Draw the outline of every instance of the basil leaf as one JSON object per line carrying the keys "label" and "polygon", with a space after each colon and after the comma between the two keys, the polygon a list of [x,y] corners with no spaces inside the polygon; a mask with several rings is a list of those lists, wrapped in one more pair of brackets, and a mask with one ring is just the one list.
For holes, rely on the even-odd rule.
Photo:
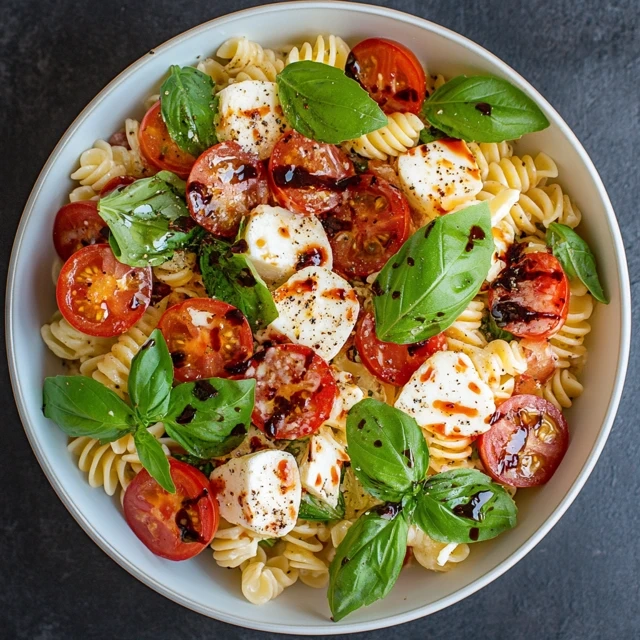
{"label": "basil leaf", "polygon": [[406,551],[408,525],[403,513],[397,511],[393,505],[382,505],[362,515],[349,529],[345,538],[338,548],[329,569],[330,578],[327,596],[334,621],[338,621],[350,613],[385,597],[396,582],[402,567]]}
{"label": "basil leaf", "polygon": [[166,342],[160,330],[156,328],[132,360],[130,374],[128,382],[128,390],[134,410],[142,422],[148,425],[162,420],[169,407],[169,399],[173,382],[173,366]]}
{"label": "basil leaf", "polygon": [[209,460],[204,460],[198,457],[187,454],[182,454],[172,453],[172,457],[178,460],[196,468],[204,474],[208,478],[214,469],[214,464]]}
{"label": "basil leaf", "polygon": [[229,244],[219,240],[210,238],[200,246],[200,265],[203,281],[208,294],[238,308],[246,317],[254,332],[265,327],[278,317],[277,307],[269,290],[246,255],[233,253]]}
{"label": "basil leaf", "polygon": [[567,276],[572,279],[577,278],[586,286],[596,300],[608,305],[609,301],[600,283],[597,272],[595,258],[587,243],[570,227],[557,223],[551,223],[547,231],[546,240],[554,255],[560,262]]}
{"label": "basil leaf", "polygon": [[374,284],[374,306],[377,337],[382,341],[406,344],[425,340],[441,332],[451,325],[478,292],[488,273],[494,248],[491,230],[491,216],[488,204],[484,202],[440,217],[416,232],[406,241],[397,254],[389,260],[378,275]]}
{"label": "basil leaf", "polygon": [[320,142],[335,144],[354,139],[388,125],[388,119],[377,104],[356,81],[348,77],[339,69],[322,63],[310,61],[301,61],[287,65],[277,76],[278,95],[285,115],[295,130],[307,137]]}
{"label": "basil leaf", "polygon": [[217,378],[178,385],[171,392],[170,405],[164,421],[166,432],[189,453],[200,458],[207,459],[224,455],[237,447],[244,440],[250,421],[254,405],[255,380],[230,380]]}
{"label": "basil leaf", "polygon": [[500,339],[510,342],[514,339],[513,334],[499,327],[496,322],[495,319],[491,313],[485,313],[482,318],[480,329],[482,333],[489,342]]}
{"label": "basil leaf", "polygon": [[193,67],[181,67],[174,65],[170,67],[170,74],[161,87],[160,94],[162,117],[173,140],[180,148],[195,157],[199,156],[203,151],[217,143],[214,121],[217,109],[217,101],[214,95],[214,83],[209,76]]}
{"label": "basil leaf", "polygon": [[299,511],[299,518],[305,520],[326,522],[330,521],[343,519],[345,515],[345,508],[344,497],[341,491],[339,494],[338,503],[335,508],[305,491],[302,496]]}
{"label": "basil leaf", "polygon": [[110,244],[117,259],[125,264],[138,267],[157,266],[169,260],[175,250],[188,244],[196,226],[190,216],[184,201],[184,182],[170,172],[162,171],[152,177],[139,180],[98,200],[98,212],[111,230]]}
{"label": "basil leaf", "polygon": [[137,454],[143,466],[149,473],[164,489],[170,493],[175,493],[176,489],[170,473],[170,465],[161,445],[155,437],[144,428],[138,428],[134,434],[134,440],[136,447]]}
{"label": "basil leaf", "polygon": [[514,501],[504,488],[479,471],[470,469],[459,469],[438,474],[430,478],[425,482],[422,493],[418,495],[416,508],[413,515],[414,522],[430,537],[436,541],[450,543],[469,543],[491,539],[516,525],[517,508]]}
{"label": "basil leaf", "polygon": [[424,479],[428,466],[429,452],[422,433],[414,418],[401,411],[375,399],[364,399],[352,407],[347,416],[346,429],[348,450],[352,468],[358,479],[370,494],[384,501],[400,502],[404,494],[412,490],[413,486]]}
{"label": "basil leaf", "polygon": [[521,90],[503,79],[491,76],[479,76],[467,77],[463,75],[454,78],[437,89],[423,104],[422,114],[430,124],[452,137],[468,141],[485,142],[500,142],[518,138],[525,134],[541,130],[549,127],[549,121],[536,103]]}
{"label": "basil leaf", "polygon": [[271,548],[278,542],[278,538],[269,538],[267,539],[259,540],[258,545],[264,548]]}
{"label": "basil leaf", "polygon": [[419,137],[421,143],[427,143],[447,137],[445,133],[439,130],[432,126],[427,126],[421,130]]}
{"label": "basil leaf", "polygon": [[132,409],[112,391],[92,378],[81,376],[57,376],[45,378],[43,394],[43,411],[45,416],[55,422],[63,432],[72,437],[84,436],[97,439],[104,443],[114,441],[133,431],[135,427],[135,418]]}

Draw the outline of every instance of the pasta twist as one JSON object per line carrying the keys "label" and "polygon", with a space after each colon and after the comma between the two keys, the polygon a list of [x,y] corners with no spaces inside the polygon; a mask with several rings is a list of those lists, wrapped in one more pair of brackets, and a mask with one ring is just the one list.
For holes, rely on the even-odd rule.
{"label": "pasta twist", "polygon": [[570,366],[578,367],[583,365],[586,358],[587,350],[583,343],[586,336],[591,330],[591,326],[588,321],[593,311],[593,299],[583,284],[576,281],[571,284],[571,290],[568,315],[564,324],[556,334],[549,339],[552,349],[558,358],[560,368],[566,368]]}
{"label": "pasta twist", "polygon": [[[274,51],[262,48],[259,44],[251,41],[244,37],[234,37],[224,42],[217,51],[216,56],[229,61],[224,67],[225,72],[232,78],[240,81],[244,79],[257,79],[275,81],[277,75],[284,67],[284,61],[277,57]],[[238,78],[240,73],[246,74]],[[262,77],[255,77],[258,73]]]}
{"label": "pasta twist", "polygon": [[509,343],[504,340],[494,340],[481,349],[469,354],[481,378],[492,390],[496,399],[501,400],[508,399],[513,393],[515,380],[515,376],[525,372],[527,368],[527,361],[518,341],[514,340]]}
{"label": "pasta twist", "polygon": [[344,70],[345,68],[350,49],[346,42],[339,37],[330,34],[327,38],[319,34],[313,46],[310,42],[303,43],[300,48],[294,46],[288,53],[285,64],[300,61],[312,61],[326,64]]}
{"label": "pasta twist", "polygon": [[574,399],[580,396],[583,390],[583,386],[577,379],[573,372],[567,369],[557,369],[554,374],[544,385],[539,395],[555,405],[560,410],[571,407]]}
{"label": "pasta twist", "polygon": [[539,153],[534,160],[531,156],[527,155],[521,157],[515,156],[501,158],[498,162],[490,162],[487,174],[487,180],[496,181],[510,188],[517,189],[523,193],[539,185],[547,178],[556,178],[558,174],[557,164],[545,153]]}
{"label": "pasta twist", "polygon": [[172,289],[185,286],[193,279],[196,262],[196,253],[179,250],[174,253],[171,259],[159,266],[153,268],[153,274],[156,279],[170,286]]}
{"label": "pasta twist", "polygon": [[431,95],[434,91],[442,86],[446,81],[443,75],[439,74],[434,74],[432,75],[427,75],[426,80],[426,93],[427,97]]}
{"label": "pasta twist", "polygon": [[486,181],[489,171],[489,167],[491,163],[498,163],[504,158],[510,158],[513,154],[513,147],[511,143],[506,141],[497,143],[478,143],[472,142],[467,145],[473,154],[480,171],[482,182]]}
{"label": "pasta twist", "polygon": [[258,548],[256,557],[243,565],[241,582],[243,594],[248,601],[256,605],[264,604],[277,597],[288,587],[292,585],[297,581],[299,573],[297,569],[291,567],[291,563],[283,556],[276,556],[268,560],[264,549]]}
{"label": "pasta twist", "polygon": [[197,69],[210,77],[215,85],[215,90],[219,91],[226,87],[229,84],[230,78],[229,74],[221,63],[212,58],[206,58],[205,60],[201,61],[197,64]]}
{"label": "pasta twist", "polygon": [[115,342],[114,338],[101,338],[87,335],[72,327],[62,316],[58,310],[54,315],[49,323],[41,326],[41,334],[45,343],[57,357],[68,360],[79,360],[94,357],[109,352]]}
{"label": "pasta twist", "polygon": [[125,133],[130,149],[130,165],[131,175],[137,178],[143,177],[149,173],[147,166],[143,160],[140,149],[139,136],[139,123],[136,119],[127,118],[125,121]]}
{"label": "pasta twist", "polygon": [[564,194],[559,184],[552,184],[547,186],[533,188],[521,194],[518,203],[514,205],[515,213],[512,209],[512,219],[526,221],[520,225],[528,231],[537,225],[541,225],[547,228],[552,222],[558,222],[573,228],[578,225],[581,219],[581,212],[571,201],[568,195]]}
{"label": "pasta twist", "polygon": [[463,352],[470,356],[475,355],[477,351],[487,345],[487,341],[480,329],[485,311],[485,302],[480,296],[472,300],[464,311],[444,333],[447,340],[448,348],[451,350]]}
{"label": "pasta twist", "polygon": [[472,447],[473,439],[461,437],[446,437],[431,431],[427,428],[423,428],[422,431],[429,449],[429,471],[435,474],[450,470],[461,468],[474,468],[475,465],[472,459],[473,452]]}
{"label": "pasta twist", "polygon": [[443,572],[448,571],[468,557],[470,550],[468,544],[446,543],[442,543],[434,541],[415,525],[409,526],[408,542],[408,546],[412,548],[413,554],[417,561],[425,568],[432,571]]}
{"label": "pasta twist", "polygon": [[327,564],[315,554],[323,551],[324,545],[318,538],[326,528],[322,523],[299,521],[290,533],[283,537],[285,544],[283,555],[289,562],[290,567],[298,570],[300,579],[303,583],[315,588],[321,588],[327,585],[329,576]]}
{"label": "pasta twist", "polygon": [[239,525],[232,525],[223,522],[217,531],[211,544],[214,559],[219,566],[227,568],[234,568],[239,567],[244,563],[256,557],[259,549],[258,543],[262,538],[254,532]]}
{"label": "pasta twist", "polygon": [[420,131],[425,127],[419,117],[411,113],[393,113],[388,116],[388,124],[380,129],[345,143],[347,149],[369,159],[387,160],[389,156],[395,157],[415,146],[419,139]]}

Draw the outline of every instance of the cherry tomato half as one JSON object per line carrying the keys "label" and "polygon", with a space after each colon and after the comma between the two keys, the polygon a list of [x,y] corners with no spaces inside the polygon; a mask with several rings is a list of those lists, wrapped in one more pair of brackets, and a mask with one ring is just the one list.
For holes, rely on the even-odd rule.
{"label": "cherry tomato half", "polygon": [[169,457],[170,473],[177,490],[172,494],[168,492],[144,469],[136,475],[127,488],[123,503],[125,519],[132,530],[144,545],[153,553],[164,558],[175,561],[186,560],[200,553],[209,545],[218,527],[219,511],[217,500],[212,496],[207,477],[197,468]]}
{"label": "cherry tomato half", "polygon": [[53,228],[53,240],[56,251],[62,260],[66,260],[75,252],[86,246],[108,242],[109,230],[105,222],[98,213],[96,201],[81,201],[64,205],[56,215]]}
{"label": "cherry tomato half", "polygon": [[78,330],[91,336],[111,337],[123,334],[142,317],[150,302],[152,286],[152,271],[150,267],[142,268],[131,267],[118,262],[108,244],[96,244],[85,247],[73,254],[63,266],[57,281],[56,295],[58,307],[66,320]]}
{"label": "cherry tomato half", "polygon": [[279,204],[289,210],[303,214],[321,214],[336,207],[340,202],[341,194],[338,190],[340,181],[356,174],[352,163],[343,151],[334,145],[317,142],[307,138],[294,130],[284,134],[275,146],[269,162],[269,183],[273,194]]}
{"label": "cherry tomato half", "polygon": [[243,362],[253,354],[253,342],[251,329],[244,315],[236,308],[224,302],[207,298],[191,298],[166,310],[159,322],[158,326],[165,339],[174,364],[174,374],[177,381],[186,382],[214,377],[227,377],[231,374],[228,368]]}
{"label": "cherry tomato half", "polygon": [[410,215],[410,208],[405,196],[388,182],[376,176],[364,174],[357,177],[345,192],[343,203],[325,217],[322,222],[331,244],[334,262],[334,270],[350,279],[357,277],[365,277],[381,269],[409,237],[411,220]]}
{"label": "cherry tomato half", "polygon": [[190,154],[180,149],[178,145],[171,138],[166,125],[162,117],[160,101],[157,101],[149,110],[143,118],[138,135],[140,146],[140,150],[145,160],[154,167],[170,171],[182,178],[186,179],[196,159]]}
{"label": "cherry tomato half", "polygon": [[137,180],[132,176],[116,176],[108,181],[101,190],[99,194],[101,198],[108,195],[117,189],[122,186],[127,186],[131,184]]}
{"label": "cherry tomato half", "polygon": [[487,473],[497,481],[513,487],[529,487],[544,484],[552,477],[565,454],[569,443],[568,427],[562,413],[548,401],[535,395],[518,395],[511,398],[502,404],[492,418],[493,425],[490,430],[481,435],[477,441],[479,455]]}
{"label": "cherry tomato half", "polygon": [[256,206],[268,203],[269,191],[265,166],[256,155],[246,151],[235,141],[218,143],[207,150],[198,158],[189,175],[187,187],[187,203],[192,217],[197,223],[216,236],[235,237],[238,231],[241,220]]}
{"label": "cherry tomato half", "polygon": [[554,352],[548,340],[538,340],[522,339],[519,343],[525,356],[527,364],[527,371],[516,377],[513,395],[536,393],[541,387],[555,372],[557,365],[558,357]]}
{"label": "cherry tomato half", "polygon": [[357,44],[349,55],[346,65],[345,73],[358,82],[381,107],[385,113],[406,112],[418,114],[426,96],[426,79],[424,69],[412,51],[402,44],[395,41],[381,38],[370,38]]}
{"label": "cherry tomato half", "polygon": [[253,356],[244,375],[245,378],[252,378],[256,380],[255,405],[251,421],[270,437],[277,439],[295,439],[305,437],[316,431],[329,418],[337,392],[337,386],[328,364],[310,348],[302,345],[288,344],[271,345]]}
{"label": "cherry tomato half", "polygon": [[489,289],[489,302],[492,315],[499,327],[519,337],[541,340],[554,334],[563,326],[568,313],[570,292],[568,280],[557,258],[547,252],[535,252],[522,255],[502,270]]}
{"label": "cherry tomato half", "polygon": [[445,336],[441,333],[427,340],[412,344],[403,345],[385,342],[378,339],[375,332],[375,321],[373,313],[367,312],[359,321],[355,338],[355,345],[363,363],[370,372],[379,379],[392,385],[401,386],[408,382],[412,374],[434,353],[445,349],[447,344]]}

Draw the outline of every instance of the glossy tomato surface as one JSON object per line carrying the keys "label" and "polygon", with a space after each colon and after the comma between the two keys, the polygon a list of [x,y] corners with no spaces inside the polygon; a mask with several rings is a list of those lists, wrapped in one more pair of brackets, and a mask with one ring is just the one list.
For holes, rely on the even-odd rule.
{"label": "glossy tomato surface", "polygon": [[424,69],[412,51],[399,42],[382,38],[370,38],[357,44],[348,56],[345,73],[358,81],[361,85],[386,113],[403,112],[419,113],[426,95],[426,79]]}
{"label": "glossy tomato surface", "polygon": [[207,298],[191,298],[166,310],[161,318],[158,326],[164,336],[173,362],[175,379],[181,382],[186,382],[214,377],[228,377],[231,369],[251,356],[253,352],[253,341],[251,329],[245,316],[236,308],[224,302]]}
{"label": "glossy tomato surface", "polygon": [[529,487],[544,484],[553,476],[568,449],[569,439],[567,423],[561,412],[549,401],[534,395],[518,395],[512,397],[501,405],[493,416],[490,430],[481,435],[477,441],[478,450],[483,465],[487,473],[497,481],[513,487]]}
{"label": "glossy tomato surface", "polygon": [[381,269],[391,257],[398,251],[409,236],[411,223],[410,208],[405,196],[395,187],[385,180],[376,176],[363,174],[354,179],[345,192],[343,202],[323,219],[323,224],[333,250],[334,270],[348,279],[356,277],[365,277]]}
{"label": "glossy tomato surface", "polygon": [[62,260],[66,260],[74,253],[84,247],[95,244],[108,243],[109,230],[105,222],[98,213],[96,201],[82,201],[67,204],[62,207],[56,215],[53,228],[53,240],[56,251]]}
{"label": "glossy tomato surface", "polygon": [[242,218],[258,205],[267,203],[269,199],[269,191],[266,168],[256,155],[246,151],[235,141],[218,143],[207,150],[198,158],[189,175],[187,187],[187,203],[192,217],[196,222],[214,235],[229,238],[236,237]]}
{"label": "glossy tomato surface", "polygon": [[149,550],[160,557],[175,561],[185,560],[195,556],[208,547],[218,527],[219,513],[217,500],[211,495],[208,478],[197,469],[183,462],[170,458],[170,472],[177,491],[172,494],[168,492],[144,469],[136,475],[127,488],[123,503],[125,519],[134,533]]}
{"label": "glossy tomato surface", "polygon": [[295,439],[305,437],[316,431],[329,417],[337,391],[337,386],[328,364],[310,348],[302,345],[286,344],[271,345],[256,354],[251,360],[244,376],[256,380],[255,405],[251,421],[269,437],[277,439]]}
{"label": "glossy tomato surface", "polygon": [[269,161],[269,182],[273,195],[281,206],[297,213],[319,215],[336,207],[341,199],[341,182],[356,174],[352,163],[343,151],[334,145],[317,142],[303,136],[294,130],[284,134],[275,146]]}
{"label": "glossy tomato surface", "polygon": [[101,190],[99,194],[101,198],[111,193],[117,189],[123,187],[133,184],[137,179],[132,176],[116,176],[107,182]]}
{"label": "glossy tomato surface", "polygon": [[152,287],[152,272],[150,267],[142,268],[131,267],[122,263],[117,260],[108,244],[96,244],[85,247],[73,254],[64,265],[58,278],[56,290],[57,304],[63,316],[74,327],[85,334],[102,337],[111,337],[123,334],[140,319],[150,303]]}

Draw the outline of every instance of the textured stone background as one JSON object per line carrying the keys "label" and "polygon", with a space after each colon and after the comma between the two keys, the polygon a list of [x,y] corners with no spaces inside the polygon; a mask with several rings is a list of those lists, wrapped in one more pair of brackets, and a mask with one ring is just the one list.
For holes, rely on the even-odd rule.
{"label": "textured stone background", "polygon": [[[537,638],[636,638],[640,636],[640,503],[638,425],[640,372],[633,356],[622,403],[610,440],[590,480],[569,511],[543,542],[510,572],[467,600],[428,618],[367,636],[371,638]],[[480,43],[514,67],[549,99],[577,134],[598,168],[616,209],[625,240],[634,292],[640,294],[638,180],[640,47],[640,12],[637,0],[531,0],[527,2],[392,0],[378,3],[413,13],[448,27]],[[247,631],[210,620],[170,602],[133,579],[89,540],[55,496],[30,450],[15,409],[3,357],[2,361],[3,459],[0,465],[0,638],[215,638],[267,638],[267,634]],[[61,135],[84,106],[116,74],[155,45],[203,21],[260,3],[245,0],[208,2],[176,0],[137,1],[3,0],[0,4],[0,112],[2,119],[1,194],[2,281],[19,216],[38,172]]]}

